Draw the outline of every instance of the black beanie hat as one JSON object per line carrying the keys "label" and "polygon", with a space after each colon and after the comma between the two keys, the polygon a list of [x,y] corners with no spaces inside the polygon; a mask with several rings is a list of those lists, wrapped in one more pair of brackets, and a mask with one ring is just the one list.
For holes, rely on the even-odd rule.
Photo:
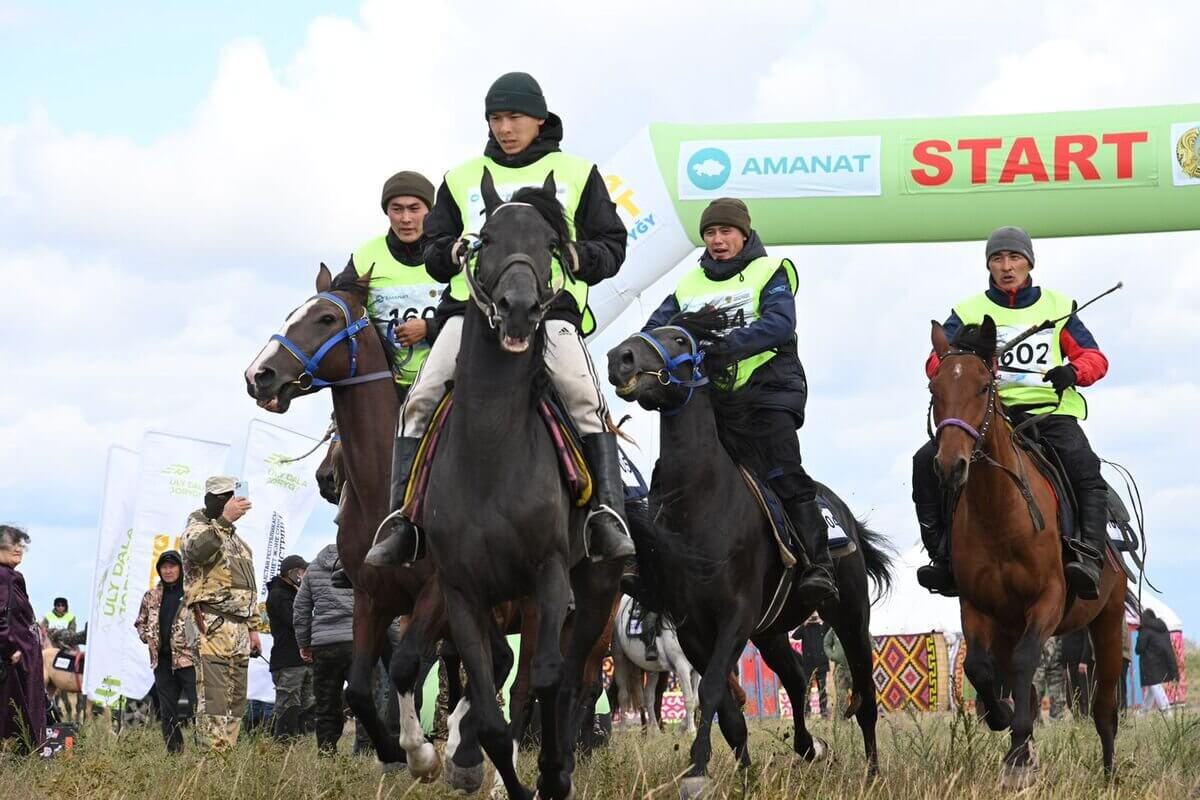
{"label": "black beanie hat", "polygon": [[156,563],[156,572],[160,572],[162,566],[168,562],[173,563],[182,568],[183,564],[180,554],[174,550],[167,550],[160,555]]}
{"label": "black beanie hat", "polygon": [[385,214],[390,200],[398,196],[413,196],[423,201],[428,209],[433,208],[435,191],[431,182],[417,171],[403,171],[395,174],[386,181],[383,187],[381,201],[381,206]]}
{"label": "black beanie hat", "polygon": [[1031,237],[1021,227],[1007,226],[996,229],[988,238],[986,248],[986,263],[995,254],[1002,251],[1008,251],[1022,254],[1028,261],[1032,269],[1034,265],[1034,257]]}
{"label": "black beanie hat", "polygon": [[720,198],[713,201],[706,207],[701,216],[699,229],[702,237],[705,230],[716,225],[727,225],[737,228],[748,239],[751,234],[751,218],[747,207],[743,201],[733,198]]}
{"label": "black beanie hat", "polygon": [[485,119],[490,113],[504,111],[519,112],[538,119],[546,119],[549,113],[544,95],[538,82],[528,73],[520,72],[510,72],[499,77],[489,88],[485,98]]}
{"label": "black beanie hat", "polygon": [[64,597],[56,597],[53,604],[56,605],[60,604],[64,606],[69,608],[68,600]]}
{"label": "black beanie hat", "polygon": [[280,567],[279,574],[286,576],[292,569],[307,569],[308,563],[304,558],[298,555],[289,555],[282,560]]}

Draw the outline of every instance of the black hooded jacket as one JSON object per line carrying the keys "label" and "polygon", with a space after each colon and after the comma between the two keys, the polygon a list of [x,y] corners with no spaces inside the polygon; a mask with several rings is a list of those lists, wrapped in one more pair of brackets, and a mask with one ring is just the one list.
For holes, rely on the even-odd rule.
{"label": "black hooded jacket", "polygon": [[[597,168],[593,167],[583,190],[574,220],[577,253],[579,258],[579,278],[590,286],[616,274],[624,260],[628,234]],[[425,243],[424,262],[430,275],[440,281],[449,282],[460,269],[450,258],[453,243],[466,231],[459,209],[444,179],[437,192],[434,208],[424,220]],[[564,128],[559,117],[551,112],[543,125],[539,136],[523,151],[512,156],[506,155],[490,131],[484,155],[501,166],[517,168],[533,164],[547,154],[559,151]],[[547,313],[547,319],[567,319],[579,326],[581,317],[573,299],[563,294]],[[446,292],[438,311],[438,320],[463,313],[466,303],[452,300]]]}
{"label": "black hooded jacket", "polygon": [[1168,627],[1164,621],[1156,617],[1152,617],[1147,614],[1143,616],[1139,629],[1136,651],[1140,659],[1140,680],[1143,686],[1156,685],[1179,679],[1178,666]]}
{"label": "black hooded jacket", "polygon": [[276,576],[269,581],[266,604],[273,642],[270,657],[270,667],[272,671],[290,667],[305,666],[299,653],[293,620],[293,607],[298,589],[281,576]]}

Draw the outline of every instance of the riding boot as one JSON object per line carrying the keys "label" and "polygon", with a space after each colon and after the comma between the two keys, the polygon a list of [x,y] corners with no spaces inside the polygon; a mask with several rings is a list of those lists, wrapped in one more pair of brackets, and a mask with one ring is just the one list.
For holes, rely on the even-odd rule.
{"label": "riding boot", "polygon": [[797,530],[811,562],[801,576],[796,586],[797,593],[807,601],[818,604],[828,601],[838,602],[838,590],[835,582],[833,561],[828,548],[828,528],[816,499],[801,502],[794,497],[783,501],[788,515]]}
{"label": "riding boot", "polygon": [[412,437],[398,437],[395,441],[393,453],[390,506],[391,512],[380,524],[376,533],[375,542],[365,557],[365,563],[378,567],[409,565],[424,556],[423,542],[414,525],[401,514],[410,473],[420,440]]}
{"label": "riding boot", "polygon": [[1108,512],[1108,495],[1105,489],[1079,492],[1079,517],[1078,524],[1081,541],[1071,543],[1070,548],[1076,553],[1076,559],[1065,566],[1066,579],[1070,588],[1079,599],[1090,600],[1098,598],[1103,556],[1106,544]]}
{"label": "riding boot", "polygon": [[646,610],[643,614],[640,639],[644,647],[646,661],[658,661],[657,639],[659,634],[659,615],[655,612]]}
{"label": "riding boot", "polygon": [[931,559],[931,563],[917,569],[917,582],[930,592],[949,597],[958,596],[947,548],[948,539],[942,520],[942,508],[940,503],[917,503],[916,510],[922,541]]}
{"label": "riding boot", "polygon": [[581,441],[584,455],[593,475],[593,497],[592,510],[588,519],[588,554],[593,562],[613,560],[623,560],[634,555],[636,551],[624,517],[624,488],[618,460],[618,451],[615,434],[606,432],[582,437]]}

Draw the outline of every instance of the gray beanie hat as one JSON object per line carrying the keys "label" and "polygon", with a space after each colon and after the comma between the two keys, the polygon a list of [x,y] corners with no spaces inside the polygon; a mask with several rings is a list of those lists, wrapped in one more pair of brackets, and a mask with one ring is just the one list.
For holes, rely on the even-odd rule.
{"label": "gray beanie hat", "polygon": [[1032,268],[1035,262],[1031,238],[1021,227],[1007,226],[996,229],[988,238],[986,248],[986,257],[985,264],[995,254],[1002,251],[1008,251],[1018,253],[1024,256]]}

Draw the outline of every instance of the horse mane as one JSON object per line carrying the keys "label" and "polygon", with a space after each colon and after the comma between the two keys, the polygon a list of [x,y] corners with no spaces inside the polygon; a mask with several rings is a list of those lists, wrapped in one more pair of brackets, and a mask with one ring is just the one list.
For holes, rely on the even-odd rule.
{"label": "horse mane", "polygon": [[[369,292],[368,288],[361,283],[359,278],[344,271],[335,276],[327,292],[344,292],[358,299],[366,310]],[[395,373],[395,365],[398,346],[393,342],[389,341],[383,336],[378,336],[384,351],[389,370]],[[376,324],[386,324],[387,320],[371,316],[369,318],[374,328]]]}
{"label": "horse mane", "polygon": [[964,325],[956,332],[951,344],[955,349],[977,355],[985,361],[990,364],[995,355],[996,345],[995,340],[985,341],[981,332],[982,325],[972,323]]}
{"label": "horse mane", "polygon": [[509,202],[518,203],[525,203],[533,207],[551,226],[561,246],[572,240],[570,234],[564,208],[559,202],[556,196],[540,187],[523,187],[514,192]]}

